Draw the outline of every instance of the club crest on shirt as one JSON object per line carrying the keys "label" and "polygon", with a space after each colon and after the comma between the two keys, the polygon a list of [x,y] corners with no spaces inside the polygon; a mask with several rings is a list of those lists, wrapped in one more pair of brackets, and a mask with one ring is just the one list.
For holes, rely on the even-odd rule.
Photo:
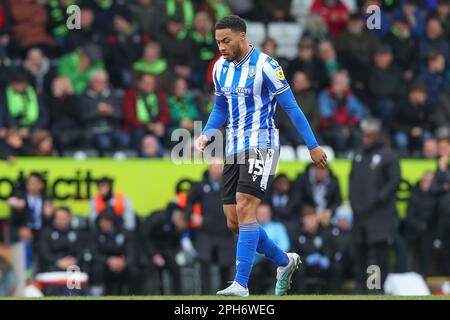
{"label": "club crest on shirt", "polygon": [[276,74],[278,78],[282,81],[286,80],[285,79],[285,77],[283,71],[281,67],[279,67],[275,70],[276,72]]}
{"label": "club crest on shirt", "polygon": [[254,65],[250,65],[249,68],[248,74],[248,78],[253,79],[251,78],[255,78],[256,72],[256,66]]}

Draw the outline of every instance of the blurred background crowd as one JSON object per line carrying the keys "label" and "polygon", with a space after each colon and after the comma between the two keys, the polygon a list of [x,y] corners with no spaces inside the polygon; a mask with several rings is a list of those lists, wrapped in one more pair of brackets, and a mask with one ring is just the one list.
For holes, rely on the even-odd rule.
{"label": "blurred background crowd", "polygon": [[[258,208],[258,218],[269,234],[283,249],[301,252],[305,262],[295,281],[294,292],[344,292],[346,280],[356,281],[353,290],[364,292],[365,265],[375,262],[388,270],[402,272],[414,269],[426,277],[431,274],[450,276],[450,172],[448,167],[450,128],[450,3],[446,0],[307,0],[222,0],[0,0],[0,158],[13,163],[18,156],[70,156],[81,150],[88,155],[110,157],[122,151],[127,157],[166,158],[172,145],[170,134],[176,128],[193,129],[195,120],[206,120],[213,107],[212,65],[219,56],[213,30],[215,21],[229,14],[238,14],[248,21],[248,39],[251,44],[277,59],[283,67],[294,94],[321,144],[328,145],[338,158],[352,158],[352,171],[349,178],[350,203],[343,203],[338,179],[330,169],[320,169],[310,166],[293,181],[283,174],[277,176],[265,202]],[[160,293],[211,293],[231,278],[234,261],[234,237],[227,229],[220,202],[221,164],[212,163],[202,181],[181,181],[177,187],[175,200],[165,209],[140,219],[133,211],[131,200],[106,177],[98,181],[98,194],[92,199],[88,220],[71,214],[70,208],[54,206],[43,179],[38,173],[31,174],[8,200],[12,214],[3,241],[27,241],[29,267],[36,272],[62,270],[75,263],[89,271],[93,294]],[[395,194],[400,182],[399,158],[424,158],[437,160],[437,172],[427,172],[413,190],[409,200],[406,219],[399,220],[395,207]],[[251,293],[266,293],[272,290],[275,268],[259,256],[255,261]],[[279,108],[277,118],[282,144],[294,148],[304,145],[287,116]],[[69,30],[67,7],[74,4],[80,7],[80,29]],[[374,18],[366,10],[371,4],[380,6],[380,28],[369,29],[366,24]]]}

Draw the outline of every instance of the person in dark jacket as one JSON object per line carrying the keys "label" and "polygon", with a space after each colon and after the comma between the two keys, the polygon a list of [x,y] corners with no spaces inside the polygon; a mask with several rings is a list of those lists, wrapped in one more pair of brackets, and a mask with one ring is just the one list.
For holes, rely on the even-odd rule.
{"label": "person in dark jacket", "polygon": [[61,207],[56,209],[55,208],[53,223],[43,230],[39,242],[38,250],[39,248],[40,264],[39,269],[43,272],[62,271],[66,271],[69,266],[78,265],[80,247],[80,241],[78,232],[71,227],[71,213],[69,208],[65,207]]}
{"label": "person in dark jacket", "polygon": [[428,276],[431,263],[431,256],[433,249],[433,242],[437,234],[438,221],[436,208],[437,200],[436,195],[431,192],[431,188],[434,176],[434,172],[426,172],[420,182],[414,188],[408,202],[405,233],[405,238],[408,242],[411,253],[412,261],[412,270],[419,272],[424,277]]}
{"label": "person in dark jacket", "polygon": [[295,183],[295,188],[301,199],[301,203],[315,207],[321,224],[323,227],[327,227],[331,224],[331,219],[339,205],[341,205],[342,201],[341,193],[338,179],[329,168],[319,168],[311,164],[308,166],[303,174],[299,174]]}
{"label": "person in dark jacket", "polygon": [[363,134],[363,148],[356,151],[353,160],[349,180],[349,196],[354,215],[353,238],[355,245],[355,269],[357,281],[357,292],[364,292],[366,287],[367,269],[368,265],[374,264],[379,266],[381,273],[381,285],[389,272],[389,247],[396,237],[399,220],[396,207],[396,195],[401,179],[399,161],[395,152],[380,143],[381,123],[377,120],[367,120],[362,124]]}
{"label": "person in dark jacket", "polygon": [[226,225],[226,219],[221,202],[221,196],[222,188],[220,180],[222,175],[223,167],[219,160],[213,160],[208,167],[208,171],[203,175],[203,180],[193,186],[188,198],[188,202],[195,212],[195,206],[198,205],[201,215],[201,222],[199,228],[195,230],[195,238],[194,245],[198,253],[201,265],[202,291],[203,295],[218,291],[211,287],[211,266],[215,264],[220,268],[220,283],[224,283],[230,279],[230,273],[231,269],[234,265],[234,251],[235,245],[233,240],[234,236],[228,229]]}
{"label": "person in dark jacket", "polygon": [[84,127],[92,136],[95,147],[101,152],[112,151],[127,147],[129,143],[128,135],[121,131],[120,125],[122,118],[122,113],[119,96],[110,88],[108,74],[103,70],[97,70],[92,75],[90,85],[84,94],[80,97],[79,102],[81,109],[81,113],[82,123]]}
{"label": "person in dark jacket", "polygon": [[99,288],[106,295],[114,295],[131,294],[136,284],[138,274],[136,269],[137,255],[136,246],[133,236],[121,228],[117,221],[117,217],[111,208],[107,207],[104,212],[98,216],[97,225],[92,234],[91,243],[92,264],[91,279],[91,284],[95,287]]}
{"label": "person in dark jacket", "polygon": [[301,219],[302,225],[298,232],[293,245],[294,250],[302,255],[303,265],[294,276],[293,285],[296,293],[309,293],[316,292],[328,287],[331,251],[330,238],[328,232],[321,227],[318,218],[315,208],[310,206],[304,206]]}
{"label": "person in dark jacket", "polygon": [[144,253],[151,263],[150,267],[156,267],[161,274],[161,270],[167,270],[170,275],[172,282],[172,294],[181,294],[182,290],[180,268],[176,261],[176,256],[181,250],[181,242],[183,234],[187,229],[188,225],[185,211],[175,204],[171,203],[165,210],[152,213],[142,225],[142,240]]}

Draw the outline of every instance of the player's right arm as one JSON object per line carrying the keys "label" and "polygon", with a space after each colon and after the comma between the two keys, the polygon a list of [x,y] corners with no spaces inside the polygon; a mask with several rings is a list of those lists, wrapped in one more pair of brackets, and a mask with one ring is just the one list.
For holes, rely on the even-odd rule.
{"label": "player's right arm", "polygon": [[213,69],[213,79],[215,87],[215,100],[213,109],[210,115],[206,125],[201,134],[195,141],[195,146],[199,151],[203,152],[206,145],[209,140],[214,133],[222,127],[226,121],[228,117],[228,106],[227,99],[221,91],[216,75],[216,71],[217,63],[216,63]]}

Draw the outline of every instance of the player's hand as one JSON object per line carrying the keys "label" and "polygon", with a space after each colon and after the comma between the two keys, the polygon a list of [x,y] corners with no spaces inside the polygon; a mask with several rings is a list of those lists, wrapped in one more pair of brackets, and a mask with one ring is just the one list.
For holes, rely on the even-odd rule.
{"label": "player's hand", "polygon": [[195,143],[195,148],[201,152],[203,152],[205,148],[208,141],[208,140],[207,136],[202,134],[196,139],[194,145]]}
{"label": "player's hand", "polygon": [[327,167],[327,156],[325,152],[319,147],[317,147],[310,150],[310,154],[311,158],[313,161],[318,167],[325,168]]}

